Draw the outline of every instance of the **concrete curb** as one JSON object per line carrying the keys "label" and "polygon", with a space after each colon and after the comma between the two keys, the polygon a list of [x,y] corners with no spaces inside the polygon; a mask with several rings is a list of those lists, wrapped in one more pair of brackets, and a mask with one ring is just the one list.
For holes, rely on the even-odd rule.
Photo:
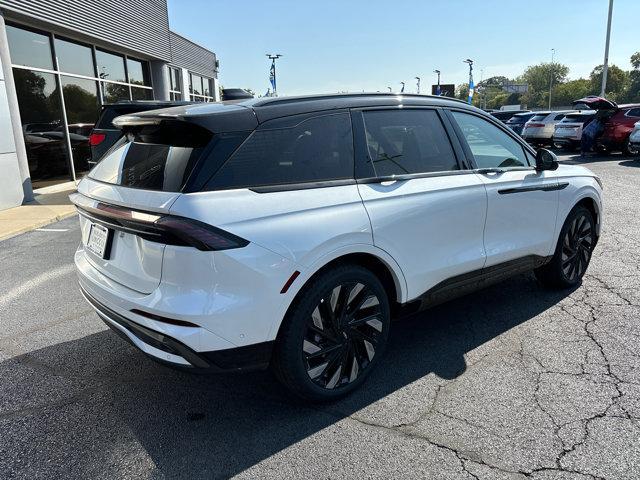
{"label": "concrete curb", "polygon": [[69,213],[60,214],[50,218],[31,224],[30,225],[10,232],[4,235],[0,235],[0,241],[6,240],[14,237],[34,230],[51,224],[64,219],[69,218],[78,213],[74,211]]}

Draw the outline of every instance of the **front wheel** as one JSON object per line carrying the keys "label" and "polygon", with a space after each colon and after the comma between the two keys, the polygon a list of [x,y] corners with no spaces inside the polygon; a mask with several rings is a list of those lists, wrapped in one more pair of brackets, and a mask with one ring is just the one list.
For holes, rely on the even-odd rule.
{"label": "front wheel", "polygon": [[347,394],[360,386],[379,361],[387,342],[390,323],[390,309],[387,295],[380,281],[371,271],[356,265],[344,265],[322,273],[301,291],[284,321],[275,346],[272,367],[276,376],[285,387],[302,399],[318,402],[334,400]]}
{"label": "front wheel", "polygon": [[596,230],[595,221],[591,212],[583,206],[577,206],[569,214],[561,230],[554,255],[549,263],[535,270],[535,274],[539,281],[546,286],[554,288],[570,288],[578,285],[587,270],[596,241]]}

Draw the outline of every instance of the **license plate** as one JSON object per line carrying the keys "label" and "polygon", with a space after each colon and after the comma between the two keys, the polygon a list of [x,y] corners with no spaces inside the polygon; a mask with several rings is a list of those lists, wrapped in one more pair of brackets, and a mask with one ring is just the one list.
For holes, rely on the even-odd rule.
{"label": "license plate", "polygon": [[110,233],[109,229],[101,225],[93,223],[91,226],[86,246],[91,251],[102,258],[108,258],[108,248]]}

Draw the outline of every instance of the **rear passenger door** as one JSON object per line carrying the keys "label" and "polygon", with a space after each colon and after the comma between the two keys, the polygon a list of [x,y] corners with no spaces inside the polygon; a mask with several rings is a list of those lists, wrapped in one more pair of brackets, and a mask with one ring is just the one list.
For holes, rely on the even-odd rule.
{"label": "rear passenger door", "polygon": [[485,257],[482,238],[486,212],[486,193],[482,181],[463,164],[460,145],[454,137],[447,120],[437,108],[402,108],[363,109],[352,111],[356,156],[356,175],[359,191],[371,221],[374,244],[391,254],[401,267],[406,278],[409,299],[413,299],[446,279],[484,267]]}
{"label": "rear passenger door", "polygon": [[536,171],[535,158],[522,144],[503,129],[478,114],[453,110],[450,114],[469,160],[474,163],[475,170],[486,187],[488,204],[484,241],[487,257],[486,268],[513,260],[538,260],[551,254],[556,237],[555,228],[560,187],[554,171]]}

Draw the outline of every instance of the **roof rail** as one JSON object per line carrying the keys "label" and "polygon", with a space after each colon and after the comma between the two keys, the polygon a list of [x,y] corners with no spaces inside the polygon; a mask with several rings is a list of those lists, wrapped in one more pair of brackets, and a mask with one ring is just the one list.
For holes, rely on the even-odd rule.
{"label": "roof rail", "polygon": [[431,98],[438,98],[450,101],[455,101],[461,103],[467,104],[467,102],[463,100],[451,97],[447,97],[432,95],[405,93],[370,92],[369,93],[363,92],[361,93],[333,94],[326,94],[308,95],[270,98],[266,99],[264,97],[259,99],[254,106],[260,106],[284,104],[296,102],[347,98],[372,96],[391,97]]}

